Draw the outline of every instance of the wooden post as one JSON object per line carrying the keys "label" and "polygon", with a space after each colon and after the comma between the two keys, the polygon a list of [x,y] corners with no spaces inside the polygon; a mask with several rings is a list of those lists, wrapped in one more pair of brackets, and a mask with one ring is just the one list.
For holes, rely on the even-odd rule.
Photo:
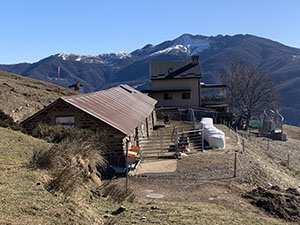
{"label": "wooden post", "polygon": [[242,144],[242,153],[244,153],[245,149],[245,139],[243,139]]}
{"label": "wooden post", "polygon": [[234,178],[238,177],[237,176],[237,154],[235,151],[234,162]]}
{"label": "wooden post", "polygon": [[160,152],[164,151],[163,150],[163,140],[162,129],[160,129]]}
{"label": "wooden post", "polygon": [[287,166],[289,169],[290,167],[290,154],[288,153]]}
{"label": "wooden post", "polygon": [[270,148],[270,139],[268,137],[268,146],[267,144],[268,147],[267,149],[269,152]]}
{"label": "wooden post", "polygon": [[201,136],[201,141],[202,149],[202,153],[204,150],[204,127],[202,127]]}
{"label": "wooden post", "polygon": [[125,188],[127,194],[128,192],[128,146],[129,142],[130,141],[126,140],[126,160],[125,164],[126,168],[126,179]]}
{"label": "wooden post", "polygon": [[194,111],[195,110],[191,109],[192,118],[193,126],[193,130],[195,130],[196,126],[195,116]]}
{"label": "wooden post", "polygon": [[175,141],[175,151],[177,154],[178,150],[178,133],[176,130]]}

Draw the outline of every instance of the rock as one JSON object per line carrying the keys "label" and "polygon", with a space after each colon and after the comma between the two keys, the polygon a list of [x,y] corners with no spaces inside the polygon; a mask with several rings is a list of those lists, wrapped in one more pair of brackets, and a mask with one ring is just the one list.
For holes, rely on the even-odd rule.
{"label": "rock", "polygon": [[112,212],[112,215],[117,215],[121,213],[127,209],[123,206],[120,206],[118,209]]}
{"label": "rock", "polygon": [[152,211],[153,210],[157,210],[159,208],[156,206],[151,206]]}
{"label": "rock", "polygon": [[179,156],[179,158],[182,158],[187,157],[187,154],[185,153],[180,153]]}
{"label": "rock", "polygon": [[138,220],[145,221],[147,220],[145,216],[144,216],[140,218],[138,218],[140,219]]}

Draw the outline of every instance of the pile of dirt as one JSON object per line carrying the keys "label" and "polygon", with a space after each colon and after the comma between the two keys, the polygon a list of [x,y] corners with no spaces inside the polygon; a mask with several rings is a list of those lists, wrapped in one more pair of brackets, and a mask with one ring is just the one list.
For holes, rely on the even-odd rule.
{"label": "pile of dirt", "polygon": [[269,188],[257,188],[243,196],[249,200],[249,202],[254,205],[265,210],[269,214],[276,217],[289,221],[296,222],[300,223],[300,194],[297,190],[293,188],[289,188],[285,190],[280,189],[278,186],[273,186]]}

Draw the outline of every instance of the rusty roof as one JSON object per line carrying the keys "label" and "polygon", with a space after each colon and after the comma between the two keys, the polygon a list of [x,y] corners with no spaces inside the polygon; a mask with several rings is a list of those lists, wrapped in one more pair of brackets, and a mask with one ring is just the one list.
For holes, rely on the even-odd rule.
{"label": "rusty roof", "polygon": [[138,126],[151,114],[157,101],[154,99],[134,89],[127,85],[121,85],[109,89],[90,93],[64,97],[60,98],[64,101],[76,107],[102,121],[108,124],[117,129],[123,133],[127,135],[131,134],[135,129]]}

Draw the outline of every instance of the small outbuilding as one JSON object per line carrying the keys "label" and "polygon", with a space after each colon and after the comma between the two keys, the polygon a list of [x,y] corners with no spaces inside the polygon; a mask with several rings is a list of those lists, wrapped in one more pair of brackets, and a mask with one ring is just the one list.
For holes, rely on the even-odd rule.
{"label": "small outbuilding", "polygon": [[108,160],[111,165],[124,165],[126,142],[130,145],[139,145],[139,137],[148,137],[156,121],[156,115],[154,109],[157,102],[156,100],[142,93],[127,85],[119,85],[119,86],[96,92],[65,97],[61,97],[40,111],[23,121],[22,124],[28,133],[31,133],[38,123],[44,123],[50,125],[60,124],[65,127],[69,127],[86,128],[96,130],[105,130],[108,134],[108,146],[109,144]]}

